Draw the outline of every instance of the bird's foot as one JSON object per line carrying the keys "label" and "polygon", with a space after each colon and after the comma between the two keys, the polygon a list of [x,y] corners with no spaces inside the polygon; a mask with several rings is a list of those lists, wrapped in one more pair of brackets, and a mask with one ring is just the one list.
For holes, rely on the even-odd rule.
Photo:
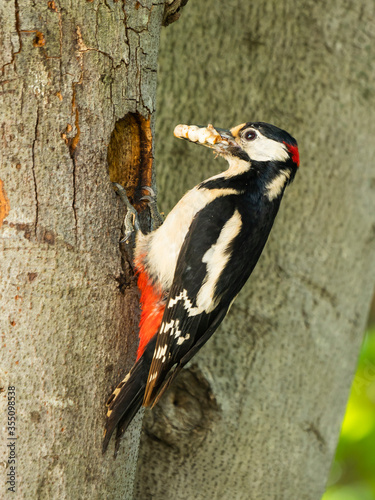
{"label": "bird's foot", "polygon": [[139,230],[140,228],[137,211],[135,209],[130,203],[127,196],[125,188],[119,184],[114,182],[113,187],[116,192],[120,197],[127,209],[124,221],[124,237],[120,241],[120,243],[124,243],[130,239],[134,232]]}
{"label": "bird's foot", "polygon": [[159,211],[157,205],[156,199],[156,195],[154,191],[151,187],[145,186],[141,189],[148,191],[150,195],[143,196],[140,201],[147,201],[151,216],[152,222],[152,230],[156,230],[163,224],[164,220],[163,216]]}

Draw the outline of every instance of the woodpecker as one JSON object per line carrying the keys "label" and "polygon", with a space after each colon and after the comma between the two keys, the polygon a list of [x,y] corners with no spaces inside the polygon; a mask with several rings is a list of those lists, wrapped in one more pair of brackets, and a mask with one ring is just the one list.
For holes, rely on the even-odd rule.
{"label": "woodpecker", "polygon": [[128,213],[135,217],[136,242],[134,254],[142,312],[140,322],[139,344],[136,363],[107,401],[107,414],[103,447],[103,454],[116,427],[116,451],[121,436],[141,406],[153,406],[183,367],[206,342],[222,322],[235,298],[251,274],[263,250],[278,211],[285,188],[293,180],[299,165],[299,154],[296,140],[284,130],[263,122],[247,122],[228,130],[216,128],[179,125],[175,128],[174,136],[211,148],[215,154],[224,157],[229,165],[227,170],[202,182],[185,194],[157,229],[145,235],[139,229],[135,211],[127,201]]}

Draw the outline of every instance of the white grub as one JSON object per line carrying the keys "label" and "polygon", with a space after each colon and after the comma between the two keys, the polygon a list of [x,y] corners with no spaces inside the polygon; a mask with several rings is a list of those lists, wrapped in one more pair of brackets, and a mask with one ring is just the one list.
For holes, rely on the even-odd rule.
{"label": "white grub", "polygon": [[216,131],[214,127],[210,124],[206,127],[200,128],[194,125],[186,125],[180,124],[175,127],[174,132],[175,137],[188,139],[192,142],[198,142],[202,144],[208,144],[213,145],[220,141],[224,141],[220,134]]}

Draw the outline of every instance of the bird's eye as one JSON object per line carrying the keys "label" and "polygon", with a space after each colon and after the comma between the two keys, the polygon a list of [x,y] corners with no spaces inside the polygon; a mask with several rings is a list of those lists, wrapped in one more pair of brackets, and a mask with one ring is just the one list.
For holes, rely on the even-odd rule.
{"label": "bird's eye", "polygon": [[256,132],[253,130],[249,130],[245,132],[243,137],[244,137],[245,140],[250,141],[254,140],[257,136]]}

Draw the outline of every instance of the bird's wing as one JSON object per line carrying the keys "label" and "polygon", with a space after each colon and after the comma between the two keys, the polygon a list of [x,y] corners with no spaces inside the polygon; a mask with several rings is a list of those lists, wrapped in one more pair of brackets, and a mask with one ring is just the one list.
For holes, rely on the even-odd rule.
{"label": "bird's wing", "polygon": [[148,406],[154,404],[177,373],[191,358],[213,333],[224,318],[231,301],[238,291],[236,282],[229,284],[223,296],[217,289],[217,283],[230,258],[233,242],[240,230],[242,222],[232,196],[225,196],[220,199],[220,211],[216,200],[209,204],[195,216],[181,249],[177,263],[173,282],[157,337],[154,353],[148,376],[143,405]]}

